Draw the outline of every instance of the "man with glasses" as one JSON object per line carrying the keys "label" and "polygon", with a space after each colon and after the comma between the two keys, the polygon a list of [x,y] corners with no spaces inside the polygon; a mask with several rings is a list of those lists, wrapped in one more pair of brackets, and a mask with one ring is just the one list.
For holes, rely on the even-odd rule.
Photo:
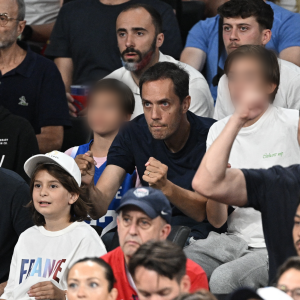
{"label": "man with glasses", "polygon": [[54,63],[47,59],[32,52],[27,45],[17,41],[18,36],[23,32],[26,22],[24,19],[25,13],[25,7],[24,0],[0,0],[0,101],[0,105],[2,105],[12,113],[25,118],[30,122],[35,131],[41,153],[46,153],[61,147],[63,138],[63,126],[70,125],[69,121],[68,110],[63,82],[60,74]]}
{"label": "man with glasses", "polygon": [[[129,260],[140,246],[150,240],[154,240],[158,241],[165,240],[168,236],[171,230],[171,223],[172,211],[169,201],[161,191],[147,187],[129,190],[122,198],[117,212],[119,213],[117,220],[120,247],[108,253],[102,257],[112,268],[116,279],[115,287],[118,289],[118,300],[123,299],[137,299],[137,290],[134,282],[128,270]],[[208,289],[208,284],[206,275],[202,268],[191,260],[187,260],[186,267],[186,273],[189,277],[191,283],[190,292],[203,288]]]}

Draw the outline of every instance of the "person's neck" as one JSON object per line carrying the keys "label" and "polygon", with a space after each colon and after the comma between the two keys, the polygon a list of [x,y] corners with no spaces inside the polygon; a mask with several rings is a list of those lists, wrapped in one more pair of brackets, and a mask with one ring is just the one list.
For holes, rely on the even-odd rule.
{"label": "person's neck", "polygon": [[99,0],[102,4],[109,5],[119,5],[127,2],[131,0]]}
{"label": "person's neck", "polygon": [[256,123],[265,113],[268,109],[269,108],[269,104],[263,111],[260,115],[253,119],[246,122],[243,126],[244,127],[248,127]]}
{"label": "person's neck", "polygon": [[183,117],[179,125],[178,129],[174,134],[164,141],[166,145],[171,152],[175,153],[181,150],[185,145],[189,137],[190,133],[190,126],[191,126],[187,118],[187,116],[185,113],[185,117]]}
{"label": "person's neck", "polygon": [[137,71],[133,71],[132,70],[131,75],[135,83],[139,86],[139,82],[142,75],[142,74],[152,66],[156,64],[159,60],[159,49],[157,48],[154,53],[149,63],[143,68]]}
{"label": "person's neck", "polygon": [[93,142],[91,146],[91,150],[93,154],[94,157],[106,157],[108,153],[110,147],[113,141],[117,134],[117,132],[107,133],[109,134],[104,135],[100,135],[94,132],[94,138]]}
{"label": "person's neck", "polygon": [[57,216],[46,218],[45,219],[45,229],[49,231],[59,231],[64,229],[69,226],[72,222],[70,222],[70,217],[69,215],[65,215],[63,216]]}
{"label": "person's neck", "polygon": [[16,41],[14,44],[9,47],[1,49],[0,50],[0,68],[2,75],[17,67],[24,59],[26,55],[26,51],[20,47],[18,45]]}

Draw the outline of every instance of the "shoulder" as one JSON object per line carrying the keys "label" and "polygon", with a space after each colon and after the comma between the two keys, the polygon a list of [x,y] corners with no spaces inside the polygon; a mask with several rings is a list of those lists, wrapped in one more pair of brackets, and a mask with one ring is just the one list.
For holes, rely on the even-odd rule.
{"label": "shoulder", "polygon": [[[59,72],[57,67],[53,61],[43,56],[36,53],[32,53],[32,54],[35,58],[35,64],[34,71],[40,76],[38,77],[53,75],[53,74],[58,75],[60,76],[56,77],[61,79],[60,72]],[[43,72],[43,74],[40,73]]]}
{"label": "shoulder", "polygon": [[25,241],[29,239],[27,238],[32,238],[36,239],[37,234],[38,235],[41,235],[39,229],[37,228],[39,227],[35,225],[27,229],[23,232],[20,234],[19,238],[19,242],[22,242],[25,238]]}
{"label": "shoulder", "polygon": [[73,228],[73,233],[75,233],[77,237],[78,236],[82,236],[83,238],[83,239],[87,240],[96,238],[99,239],[99,237],[96,231],[90,225],[83,221],[79,222],[77,222],[77,226]]}
{"label": "shoulder", "polygon": [[187,115],[189,120],[191,124],[191,126],[195,126],[199,131],[208,131],[212,125],[217,121],[211,118],[202,117],[198,116],[193,113],[189,111],[188,111]]}
{"label": "shoulder", "polygon": [[29,189],[28,185],[22,177],[16,173],[10,170],[4,168],[0,168],[0,181],[1,185],[4,184],[5,186],[10,185],[8,186],[13,185],[17,187],[23,187]]}
{"label": "shoulder", "polygon": [[295,19],[300,19],[300,15],[296,13],[290,11],[270,1],[267,1],[267,5],[268,3],[272,8],[274,12],[274,25],[280,25],[287,21],[291,21]]}
{"label": "shoulder", "polygon": [[112,264],[113,266],[113,262],[117,262],[115,261],[123,259],[122,258],[122,253],[121,253],[122,251],[120,247],[117,247],[117,248],[113,250],[102,256],[101,257],[104,261],[111,265]]}
{"label": "shoulder", "polygon": [[288,78],[290,79],[291,77],[298,76],[300,75],[300,67],[288,61],[282,59],[278,59],[279,66],[280,68],[281,78]]}
{"label": "shoulder", "polygon": [[210,128],[210,133],[212,133],[217,136],[219,135],[226,125],[229,120],[231,116],[231,115],[226,117],[225,118],[215,122]]}
{"label": "shoulder", "polygon": [[205,274],[205,272],[200,265],[199,265],[193,261],[187,258],[186,267],[186,271],[187,275],[194,277]]}
{"label": "shoulder", "polygon": [[142,3],[144,3],[150,5],[156,9],[160,14],[162,14],[168,11],[173,11],[172,7],[170,5],[163,1],[155,0],[140,0],[137,2]]}
{"label": "shoulder", "polygon": [[201,28],[203,32],[204,30],[204,33],[208,34],[212,32],[218,32],[219,16],[218,14],[217,16],[216,16],[202,20],[195,24],[192,29],[194,31],[198,29],[199,31]]}
{"label": "shoulder", "polygon": [[89,8],[89,5],[91,1],[81,0],[75,0],[67,3],[62,6],[59,13],[62,14],[66,14],[70,15],[70,13],[77,12],[82,12],[82,10],[85,10]]}
{"label": "shoulder", "polygon": [[128,73],[130,72],[128,71],[123,67],[120,68],[114,71],[104,78],[113,78],[118,80],[122,80],[124,76]]}
{"label": "shoulder", "polygon": [[299,121],[299,110],[293,109],[289,109],[281,107],[275,106],[276,116],[277,114],[277,119],[281,119],[285,124],[286,125],[293,124],[295,120],[298,121]]}

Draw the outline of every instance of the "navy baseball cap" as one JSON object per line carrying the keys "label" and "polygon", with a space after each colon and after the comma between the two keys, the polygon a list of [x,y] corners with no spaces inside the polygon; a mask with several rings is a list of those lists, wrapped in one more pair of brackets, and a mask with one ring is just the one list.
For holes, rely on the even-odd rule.
{"label": "navy baseball cap", "polygon": [[139,208],[152,219],[153,219],[159,216],[161,217],[169,224],[171,223],[172,213],[172,209],[169,201],[163,193],[159,190],[149,187],[141,187],[139,188],[134,188],[127,191],[120,201],[120,204],[116,211],[118,212],[124,207],[128,205],[133,205]]}

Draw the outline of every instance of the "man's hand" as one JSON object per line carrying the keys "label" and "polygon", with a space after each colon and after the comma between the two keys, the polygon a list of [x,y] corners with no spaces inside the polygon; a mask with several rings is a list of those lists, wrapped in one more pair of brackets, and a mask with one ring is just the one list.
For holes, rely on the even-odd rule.
{"label": "man's hand", "polygon": [[242,96],[239,102],[235,111],[234,115],[245,122],[252,120],[256,118],[261,114],[262,114],[265,108],[264,106],[265,102],[263,98],[265,96],[261,94],[261,93],[253,91],[246,91]]}
{"label": "man's hand", "polygon": [[61,290],[55,286],[52,282],[48,281],[44,282],[41,282],[36,284],[32,286],[28,292],[29,297],[33,297],[36,299],[41,299],[60,300],[65,300],[66,298],[65,294],[66,295],[65,291]]}
{"label": "man's hand", "polygon": [[69,110],[69,114],[74,117],[77,117],[77,110],[75,106],[73,105],[74,101],[74,100],[70,93],[66,93],[66,95],[68,103]]}
{"label": "man's hand", "polygon": [[143,176],[143,180],[149,183],[149,186],[160,190],[161,190],[164,194],[169,184],[169,182],[167,179],[167,175],[168,167],[159,161],[152,157],[150,157],[150,158],[146,164],[145,163],[146,169]]}
{"label": "man's hand", "polygon": [[81,172],[82,183],[87,184],[85,185],[90,185],[93,180],[95,171],[95,165],[97,164],[94,159],[91,151],[89,151],[85,153],[86,154],[76,156],[75,161],[79,168]]}

